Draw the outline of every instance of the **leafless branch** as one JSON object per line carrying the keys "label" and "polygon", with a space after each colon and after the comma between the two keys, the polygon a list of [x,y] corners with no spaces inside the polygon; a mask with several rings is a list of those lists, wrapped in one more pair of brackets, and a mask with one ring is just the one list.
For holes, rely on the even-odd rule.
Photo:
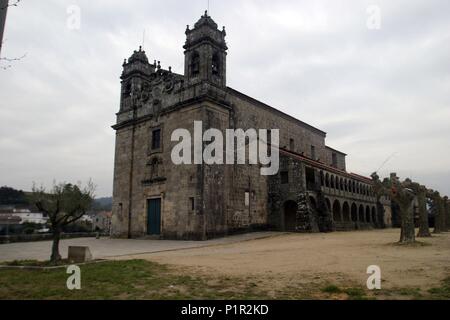
{"label": "leafless branch", "polygon": [[18,5],[22,0],[15,0],[15,2],[11,4],[9,4],[5,6],[0,8],[0,10],[4,10],[8,8],[9,7],[17,7]]}
{"label": "leafless branch", "polygon": [[20,57],[16,58],[14,58],[0,57],[0,61],[6,61],[8,64],[5,66],[0,66],[0,69],[6,70],[12,67],[12,65],[11,63],[15,61],[19,61],[25,58],[27,54],[26,53]]}
{"label": "leafless branch", "polygon": [[25,54],[18,58],[12,58],[0,57],[0,60],[10,62],[17,61],[21,60],[26,57],[27,54],[25,52]]}

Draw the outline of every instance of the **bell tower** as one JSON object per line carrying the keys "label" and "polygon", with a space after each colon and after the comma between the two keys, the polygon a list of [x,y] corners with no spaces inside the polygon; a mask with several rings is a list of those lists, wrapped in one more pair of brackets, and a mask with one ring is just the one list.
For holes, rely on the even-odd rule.
{"label": "bell tower", "polygon": [[224,26],[222,30],[218,30],[218,26],[209,15],[206,10],[205,13],[195,25],[193,29],[190,29],[188,24],[186,31],[186,42],[184,46],[185,52],[185,77],[188,84],[195,84],[203,81],[207,81],[220,87],[226,87],[226,66],[227,46],[225,40],[226,33]]}

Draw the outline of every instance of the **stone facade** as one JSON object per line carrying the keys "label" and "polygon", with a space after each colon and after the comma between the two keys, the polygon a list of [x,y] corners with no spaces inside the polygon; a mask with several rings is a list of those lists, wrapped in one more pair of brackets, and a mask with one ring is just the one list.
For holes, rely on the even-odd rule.
{"label": "stone facade", "polygon": [[[145,52],[141,48],[123,63],[121,102],[115,126],[116,139],[113,202],[112,235],[116,237],[156,237],[166,239],[188,239],[203,240],[235,233],[261,229],[285,230],[311,232],[368,228],[380,225],[383,215],[372,192],[370,179],[346,172],[345,154],[325,145],[326,133],[225,85],[227,49],[225,28],[219,30],[217,25],[206,12],[192,29],[188,26],[186,30],[185,57],[185,74],[181,75],[162,68],[159,61],[149,62]],[[278,175],[270,177],[260,175],[260,165],[210,165],[204,164],[176,165],[171,162],[171,150],[178,143],[170,140],[175,129],[186,129],[194,137],[194,121],[202,121],[204,131],[210,128],[218,129],[223,133],[228,129],[280,129],[281,166]]]}

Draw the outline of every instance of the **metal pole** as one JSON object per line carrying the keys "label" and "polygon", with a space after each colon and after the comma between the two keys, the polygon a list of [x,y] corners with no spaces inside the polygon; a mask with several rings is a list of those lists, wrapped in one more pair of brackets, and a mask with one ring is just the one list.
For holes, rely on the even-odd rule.
{"label": "metal pole", "polygon": [[1,55],[1,51],[3,44],[3,37],[6,19],[7,12],[8,6],[8,0],[0,0],[0,57]]}

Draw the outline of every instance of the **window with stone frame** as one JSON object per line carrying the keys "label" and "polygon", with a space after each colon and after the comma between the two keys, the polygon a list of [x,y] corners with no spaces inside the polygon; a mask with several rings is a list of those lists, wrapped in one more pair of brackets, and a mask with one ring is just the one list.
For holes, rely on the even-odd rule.
{"label": "window with stone frame", "polygon": [[151,139],[151,150],[154,151],[160,150],[162,146],[161,132],[161,128],[157,128],[152,130]]}

